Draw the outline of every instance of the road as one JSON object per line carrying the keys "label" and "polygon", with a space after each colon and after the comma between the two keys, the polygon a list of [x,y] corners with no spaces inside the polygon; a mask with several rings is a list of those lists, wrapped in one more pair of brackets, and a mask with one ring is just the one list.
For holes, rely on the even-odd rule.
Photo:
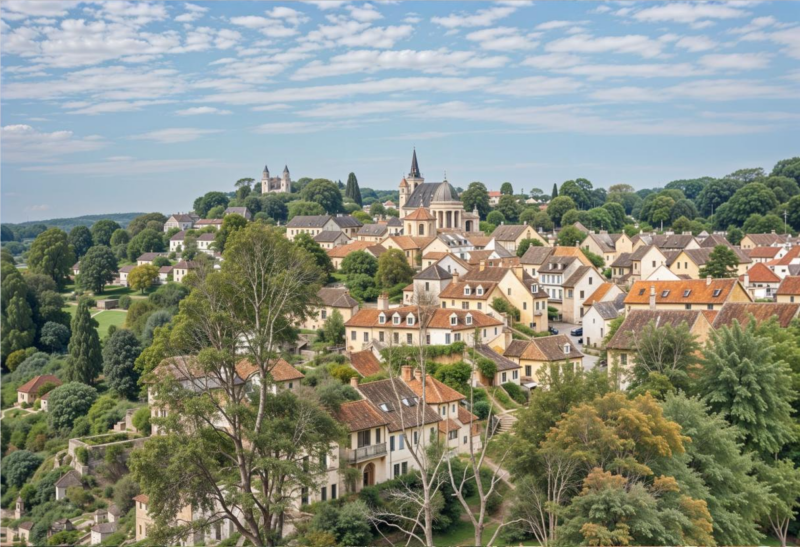
{"label": "road", "polygon": [[[581,350],[583,349],[583,345],[578,343],[580,336],[571,336],[570,331],[581,326],[573,324],[561,322],[550,322],[549,324],[558,330],[559,334],[563,334],[567,336],[575,346]],[[588,371],[594,368],[599,358],[593,355],[585,354],[583,363],[584,365],[584,369]]]}

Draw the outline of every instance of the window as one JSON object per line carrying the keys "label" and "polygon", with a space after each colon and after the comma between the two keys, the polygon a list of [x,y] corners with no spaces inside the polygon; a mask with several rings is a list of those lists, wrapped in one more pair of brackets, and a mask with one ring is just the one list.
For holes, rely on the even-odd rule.
{"label": "window", "polygon": [[591,285],[593,284],[593,277],[590,276],[588,280],[588,284]]}
{"label": "window", "polygon": [[369,342],[369,333],[365,331],[364,333],[363,340],[365,342]]}
{"label": "window", "polygon": [[570,344],[565,344],[563,348],[565,354],[569,354],[571,350]]}
{"label": "window", "polygon": [[308,495],[308,488],[303,487],[301,491],[301,504],[306,506],[309,502]]}
{"label": "window", "polygon": [[623,353],[622,355],[621,353],[620,360],[622,365],[625,366],[627,365],[628,358],[627,354]]}
{"label": "window", "polygon": [[707,307],[708,310],[712,310],[714,309],[713,304],[708,304]]}
{"label": "window", "polygon": [[482,296],[484,294],[484,290],[483,288],[479,286],[476,291],[476,293],[478,296]]}
{"label": "window", "polygon": [[464,301],[463,303],[462,301],[462,309],[464,310],[468,310],[469,308],[469,303],[468,301]]}
{"label": "window", "polygon": [[383,313],[379,314],[378,321],[381,325],[386,323],[386,317],[384,313],[382,312]]}
{"label": "window", "polygon": [[482,310],[482,303],[480,302],[477,303],[477,308],[478,310]]}
{"label": "window", "polygon": [[354,329],[354,331],[351,331],[351,340],[354,341],[357,339],[357,333]]}
{"label": "window", "polygon": [[396,479],[396,477],[400,476],[400,464],[394,464],[393,473],[393,475]]}
{"label": "window", "polygon": [[405,437],[404,435],[400,435],[399,438],[398,448],[399,450],[403,450],[404,449],[405,441]]}
{"label": "window", "polygon": [[412,326],[415,324],[415,316],[414,318],[413,314],[409,314],[406,319],[407,325]]}
{"label": "window", "polygon": [[570,288],[567,292],[567,296],[568,298],[572,298],[573,296],[573,290],[571,289]]}
{"label": "window", "polygon": [[381,440],[381,430],[378,428],[379,429],[375,429],[375,440],[376,444],[380,444]]}
{"label": "window", "polygon": [[507,381],[507,373],[505,372],[503,372],[501,376],[501,379],[502,383],[506,383]]}
{"label": "window", "polygon": [[416,445],[418,444],[419,438],[419,433],[418,431],[414,431],[413,434],[413,444]]}
{"label": "window", "polygon": [[401,321],[400,315],[396,313],[395,313],[392,318],[393,320],[393,324],[395,325],[399,325]]}
{"label": "window", "polygon": [[453,404],[451,406],[451,410],[454,414],[456,411],[456,406],[457,405]]}
{"label": "window", "polygon": [[683,296],[684,298],[688,297],[691,293],[692,292],[691,289],[686,289],[685,291],[684,289]]}
{"label": "window", "polygon": [[399,344],[399,333],[395,332],[393,334],[393,341],[395,344]]}
{"label": "window", "polygon": [[452,326],[456,326],[458,321],[458,318],[456,314],[452,314],[450,317],[450,325]]}
{"label": "window", "polygon": [[722,291],[722,289],[714,289],[712,297],[714,297],[715,298],[720,296]]}
{"label": "window", "polygon": [[411,333],[407,333],[406,342],[407,344],[411,345],[413,342],[413,338]]}
{"label": "window", "polygon": [[471,289],[468,285],[464,287],[464,295],[467,296],[471,295]]}
{"label": "window", "polygon": [[584,293],[584,292],[582,289],[579,293],[580,296],[579,297],[580,299],[584,299],[585,298]]}
{"label": "window", "polygon": [[384,331],[380,331],[379,334],[379,340],[380,342],[384,342]]}
{"label": "window", "polygon": [[473,321],[473,318],[471,314],[467,314],[465,317],[465,323],[468,325],[472,325]]}
{"label": "window", "polygon": [[321,312],[321,319],[324,320],[327,318],[327,310],[325,309],[324,308]]}
{"label": "window", "polygon": [[394,452],[395,450],[395,436],[393,435],[391,436],[390,437],[390,452]]}
{"label": "window", "polygon": [[457,439],[458,430],[453,430],[448,432],[448,440],[452,440]]}
{"label": "window", "polygon": [[532,373],[532,366],[530,365],[526,365],[525,368],[525,375],[528,377],[530,377]]}
{"label": "window", "polygon": [[512,371],[512,379],[517,381],[519,374],[517,370],[513,370],[515,371]]}
{"label": "window", "polygon": [[637,294],[640,296],[644,295],[645,291],[645,289],[640,289],[639,293]]}
{"label": "window", "polygon": [[511,296],[511,288],[508,288],[507,291],[507,295],[510,296]]}
{"label": "window", "polygon": [[461,334],[459,333],[455,333],[454,336],[454,341],[457,342],[461,341]]}
{"label": "window", "polygon": [[466,445],[468,441],[468,437],[467,436],[463,436],[463,444],[465,444]]}
{"label": "window", "polygon": [[446,344],[450,344],[451,342],[451,335],[450,333],[446,333],[445,336],[445,342]]}
{"label": "window", "polygon": [[361,448],[365,446],[371,446],[371,430],[366,430],[357,432],[357,448]]}
{"label": "window", "polygon": [[408,464],[407,462],[403,462],[401,465],[401,471],[403,475],[407,474],[408,470]]}
{"label": "window", "polygon": [[685,304],[685,309],[687,310],[691,310],[692,308],[692,304]]}
{"label": "window", "polygon": [[335,500],[336,498],[337,500],[337,486],[336,484],[332,484],[331,487],[331,499]]}
{"label": "window", "polygon": [[431,338],[430,334],[427,334],[426,337],[426,344],[429,345],[431,344]]}
{"label": "window", "polygon": [[426,281],[425,284],[425,290],[428,291],[430,290],[429,284],[430,283]]}
{"label": "window", "polygon": [[444,405],[440,408],[440,412],[442,416],[446,416],[447,409],[446,405]]}
{"label": "window", "polygon": [[670,294],[670,290],[663,290],[661,294],[661,298],[666,298]]}
{"label": "window", "polygon": [[327,499],[327,487],[323,486],[321,489],[321,493],[320,497],[321,501],[326,501]]}

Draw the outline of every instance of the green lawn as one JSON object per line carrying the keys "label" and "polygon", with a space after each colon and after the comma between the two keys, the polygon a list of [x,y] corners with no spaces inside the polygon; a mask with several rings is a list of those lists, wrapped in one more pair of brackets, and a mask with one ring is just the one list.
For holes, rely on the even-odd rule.
{"label": "green lawn", "polygon": [[99,323],[98,332],[102,341],[107,337],[107,333],[109,326],[114,325],[118,328],[122,327],[126,317],[127,313],[123,311],[108,310],[110,311],[103,311],[94,316],[94,319]]}
{"label": "green lawn", "polygon": [[[462,521],[443,534],[434,534],[434,544],[438,547],[468,547],[474,545],[474,529],[470,522]],[[498,524],[490,524],[484,531],[482,545],[488,544]],[[499,535],[494,545],[500,547],[508,545]],[[525,545],[539,545],[535,542],[526,542]]]}
{"label": "green lawn", "polygon": [[[102,294],[91,294],[95,300],[112,299],[127,295],[133,298],[143,298],[155,291],[158,287],[158,285],[151,286],[143,295],[140,291],[136,291],[127,286],[107,285]],[[62,291],[59,291],[63,294],[70,294],[76,290],[76,285],[72,283],[66,285]]]}

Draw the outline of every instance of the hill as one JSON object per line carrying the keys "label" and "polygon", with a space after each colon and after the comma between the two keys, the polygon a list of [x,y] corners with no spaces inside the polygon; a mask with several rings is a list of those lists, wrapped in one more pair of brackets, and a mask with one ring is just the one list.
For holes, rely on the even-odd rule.
{"label": "hill", "polygon": [[96,222],[100,220],[107,219],[117,222],[120,226],[124,228],[136,217],[146,213],[136,212],[129,213],[118,213],[108,214],[90,215],[68,218],[60,218],[36,221],[31,221],[14,224],[7,224],[11,227],[15,226],[22,227],[45,224],[48,228],[56,227],[68,232],[73,228],[80,225],[90,227]]}

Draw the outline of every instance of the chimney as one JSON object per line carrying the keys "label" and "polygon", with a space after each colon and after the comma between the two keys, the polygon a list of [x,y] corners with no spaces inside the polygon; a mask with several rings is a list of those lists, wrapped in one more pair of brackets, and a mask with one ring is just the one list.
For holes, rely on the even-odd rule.
{"label": "chimney", "polygon": [[453,283],[458,283],[459,281],[459,277],[460,275],[458,270],[457,270],[452,273],[453,281]]}
{"label": "chimney", "polygon": [[652,311],[656,309],[656,293],[655,286],[651,285],[650,291],[649,302],[649,307]]}
{"label": "chimney", "polygon": [[511,269],[516,277],[521,281],[523,280],[523,269],[522,265],[513,265]]}
{"label": "chimney", "polygon": [[413,367],[410,365],[403,365],[401,368],[401,379],[407,383],[411,381],[414,377],[413,372]]}
{"label": "chimney", "polygon": [[350,386],[354,388],[355,389],[357,389],[359,384],[359,380],[358,376],[355,376],[350,378]]}
{"label": "chimney", "polygon": [[486,261],[483,259],[479,261],[479,271],[484,271],[486,266]]}
{"label": "chimney", "polygon": [[710,286],[711,284],[712,278],[710,275],[706,277],[706,282],[707,286]]}
{"label": "chimney", "polygon": [[750,274],[746,273],[744,275],[744,284],[745,288],[748,288],[750,285],[750,280],[749,275]]}
{"label": "chimney", "polygon": [[775,235],[776,233],[777,232],[773,229],[772,231],[771,229],[771,234]]}
{"label": "chimney", "polygon": [[377,309],[382,310],[389,310],[389,299],[388,294],[384,292],[378,297],[377,302]]}

